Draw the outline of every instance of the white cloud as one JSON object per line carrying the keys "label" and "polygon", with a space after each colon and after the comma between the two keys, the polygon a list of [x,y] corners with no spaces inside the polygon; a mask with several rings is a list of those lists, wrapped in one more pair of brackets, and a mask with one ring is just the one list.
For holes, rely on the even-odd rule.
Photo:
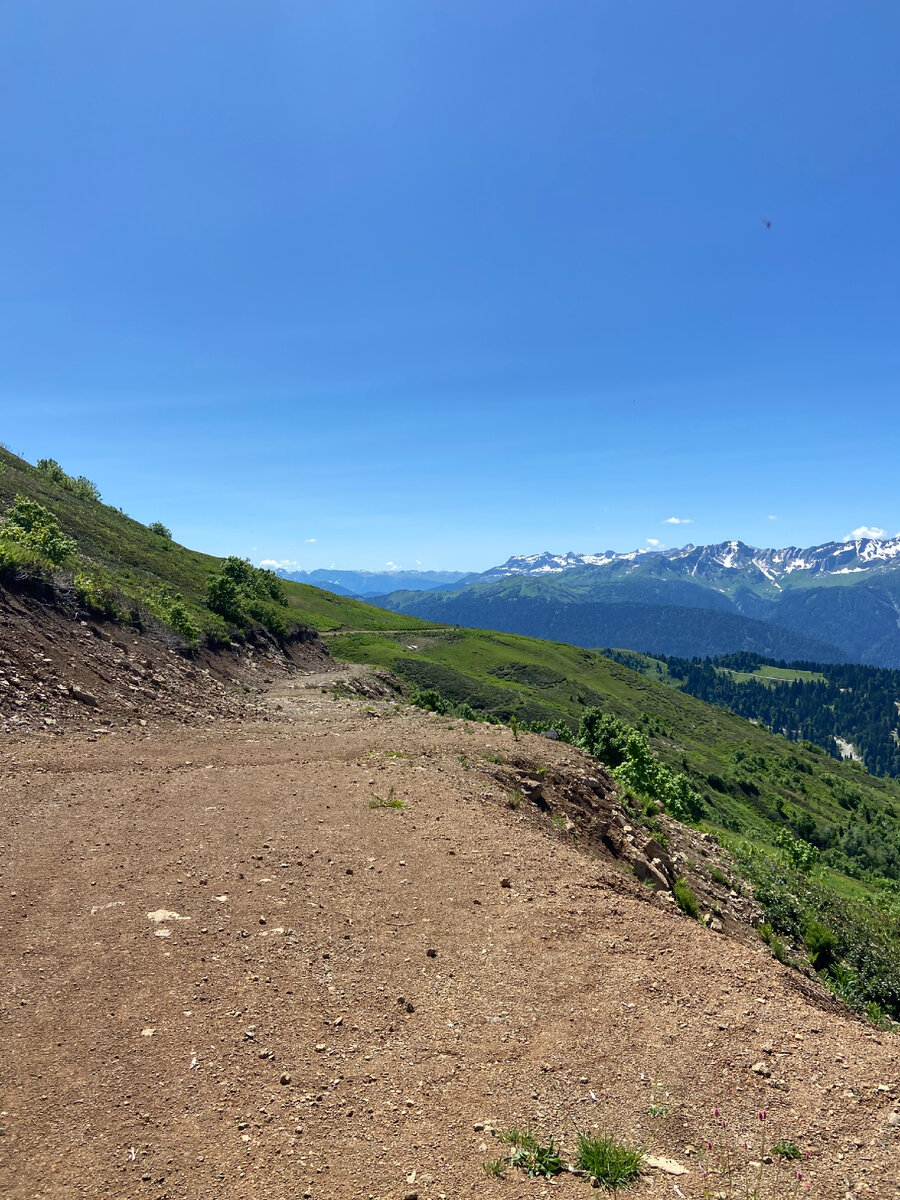
{"label": "white cloud", "polygon": [[653,538],[647,538],[646,540],[649,546],[656,548],[663,548],[663,543],[659,539]]}
{"label": "white cloud", "polygon": [[864,538],[883,539],[887,536],[886,531],[882,528],[874,526],[860,526],[844,537],[843,541],[851,541]]}
{"label": "white cloud", "polygon": [[770,514],[769,513],[768,518],[770,521],[774,521],[780,519],[775,515]]}
{"label": "white cloud", "polygon": [[390,570],[395,570],[399,569],[395,563],[391,561],[388,561],[383,565]]}
{"label": "white cloud", "polygon": [[666,519],[663,523],[674,525],[688,524],[692,523],[692,518],[682,518],[673,516]]}
{"label": "white cloud", "polygon": [[309,538],[305,539],[305,544],[311,544],[316,542],[318,540],[315,538]]}
{"label": "white cloud", "polygon": [[287,570],[295,569],[299,566],[298,562],[292,560],[282,559],[284,560],[264,559],[260,563],[260,567],[272,569],[279,568]]}

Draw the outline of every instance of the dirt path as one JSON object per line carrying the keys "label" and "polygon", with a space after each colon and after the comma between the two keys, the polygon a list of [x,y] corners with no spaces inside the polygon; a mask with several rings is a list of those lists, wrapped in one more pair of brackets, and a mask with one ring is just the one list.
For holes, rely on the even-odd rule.
{"label": "dirt path", "polygon": [[[5,1197],[299,1198],[395,1200],[592,1195],[585,1180],[489,1179],[479,1165],[502,1151],[486,1126],[531,1125],[573,1144],[575,1127],[615,1129],[686,1165],[685,1176],[650,1172],[635,1195],[701,1197],[706,1186],[690,1147],[756,1145],[762,1122],[811,1152],[802,1169],[819,1197],[898,1198],[900,1066],[895,1039],[805,1001],[767,952],[741,946],[645,902],[638,885],[585,856],[557,828],[539,826],[505,804],[481,766],[527,747],[548,764],[581,763],[573,749],[487,725],[469,727],[387,702],[332,697],[332,672],[276,686],[269,722],[116,732],[94,742],[79,733],[7,743],[3,749],[0,944],[3,956],[0,1191]],[[714,1105],[729,1122],[717,1133]],[[406,807],[371,807],[380,798]]]}

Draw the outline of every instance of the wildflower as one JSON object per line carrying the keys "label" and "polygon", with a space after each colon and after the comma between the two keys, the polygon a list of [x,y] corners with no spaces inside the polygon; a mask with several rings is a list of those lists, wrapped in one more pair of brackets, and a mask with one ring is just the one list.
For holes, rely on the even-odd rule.
{"label": "wildflower", "polygon": [[718,1107],[714,1107],[713,1112],[713,1116],[717,1118],[720,1117],[720,1111]]}

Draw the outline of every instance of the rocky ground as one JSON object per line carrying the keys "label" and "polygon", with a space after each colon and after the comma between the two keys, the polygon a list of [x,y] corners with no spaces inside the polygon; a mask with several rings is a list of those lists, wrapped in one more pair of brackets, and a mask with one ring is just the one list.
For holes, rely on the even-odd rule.
{"label": "rocky ground", "polygon": [[[900,1067],[896,1039],[853,1018],[755,942],[725,935],[749,916],[738,893],[703,896],[710,922],[718,906],[723,933],[680,914],[664,885],[672,870],[706,879],[703,842],[655,846],[626,820],[596,764],[568,746],[496,727],[463,724],[396,704],[388,682],[351,671],[279,678],[259,668],[271,680],[260,713],[126,722],[10,736],[3,743],[0,950],[3,957],[0,1192],[8,1197],[111,1197],[423,1200],[592,1195],[585,1179],[490,1178],[481,1165],[502,1153],[495,1131],[525,1124],[573,1148],[576,1130],[602,1128],[643,1144],[670,1169],[650,1168],[632,1194],[661,1197],[746,1196],[733,1177],[702,1174],[706,1142],[717,1169],[726,1159],[760,1177],[761,1196],[900,1197]],[[794,1140],[808,1156],[789,1172],[763,1161],[768,1144]]]}
{"label": "rocky ground", "polygon": [[90,728],[98,735],[112,729],[163,717],[194,724],[254,714],[257,697],[277,680],[299,667],[310,670],[328,657],[318,641],[294,643],[286,656],[280,647],[261,641],[239,645],[216,654],[202,651],[187,657],[155,634],[68,610],[52,592],[13,591],[0,586],[0,733],[19,735]]}

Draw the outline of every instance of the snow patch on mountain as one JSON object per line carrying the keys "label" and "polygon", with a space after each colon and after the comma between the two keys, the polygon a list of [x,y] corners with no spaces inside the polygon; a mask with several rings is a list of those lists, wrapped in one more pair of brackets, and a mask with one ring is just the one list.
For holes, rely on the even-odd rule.
{"label": "snow patch on mountain", "polygon": [[690,563],[689,575],[696,577],[715,576],[719,571],[734,572],[756,569],[775,588],[782,590],[778,580],[802,571],[816,577],[853,574],[900,565],[900,536],[887,539],[864,537],[848,542],[831,542],[808,548],[793,547],[762,549],[749,546],[737,540],[706,546],[689,545],[671,549],[641,548],[623,553],[612,551],[582,554],[571,551],[561,555],[546,551],[539,554],[514,556],[479,576],[479,581],[488,582],[515,575],[548,575],[584,567],[600,568],[639,563]]}

